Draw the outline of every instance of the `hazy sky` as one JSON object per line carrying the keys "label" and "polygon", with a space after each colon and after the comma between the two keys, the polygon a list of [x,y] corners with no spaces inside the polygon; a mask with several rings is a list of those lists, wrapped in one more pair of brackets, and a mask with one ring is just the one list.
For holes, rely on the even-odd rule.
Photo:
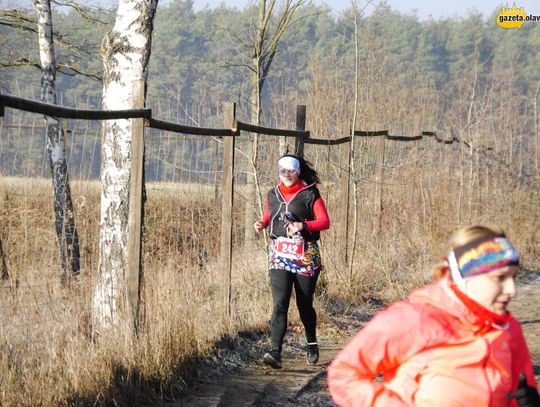
{"label": "hazy sky", "polygon": [[[486,16],[490,15],[493,11],[503,6],[510,6],[523,7],[526,13],[540,15],[540,0],[526,0],[507,2],[503,1],[483,0],[453,0],[449,1],[429,0],[387,0],[387,2],[392,8],[404,13],[413,13],[416,9],[416,13],[420,19],[427,19],[431,16],[435,19],[457,15],[467,15],[470,10],[475,9]],[[199,10],[205,6],[214,7],[224,2],[228,6],[235,6],[241,9],[247,4],[254,2],[256,0],[194,0],[194,9]],[[317,4],[326,4],[337,12],[350,8],[351,0],[312,0]],[[373,6],[381,2],[379,1],[372,1]],[[362,6],[366,1],[361,1],[358,3]]]}
{"label": "hazy sky", "polygon": [[[416,13],[420,19],[424,20],[432,17],[436,19],[447,17],[466,15],[472,10],[480,11],[484,16],[488,16],[494,11],[503,6],[510,6],[523,7],[528,14],[540,15],[540,0],[520,0],[514,1],[476,0],[387,0],[387,3],[394,9],[404,13]],[[234,6],[242,9],[248,4],[256,2],[258,0],[194,0],[194,7],[197,11],[202,9],[207,6],[212,8],[222,3],[230,7]],[[351,0],[312,0],[314,3],[327,5],[337,13],[351,7]],[[0,9],[13,8],[22,4],[31,5],[31,0],[0,0]],[[118,0],[88,0],[84,1],[78,0],[82,3],[97,3],[103,6],[112,6]],[[382,0],[372,0],[368,12],[378,5]],[[366,0],[357,0],[361,6],[366,4]],[[171,0],[159,0],[160,3],[164,4]]]}

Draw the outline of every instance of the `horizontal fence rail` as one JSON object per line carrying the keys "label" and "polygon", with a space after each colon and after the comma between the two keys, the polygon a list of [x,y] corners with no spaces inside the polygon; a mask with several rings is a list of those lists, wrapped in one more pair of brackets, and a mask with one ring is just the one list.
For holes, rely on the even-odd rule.
{"label": "horizontal fence rail", "polygon": [[388,136],[388,130],[369,131],[365,131],[358,130],[354,131],[354,136],[368,137],[387,136]]}
{"label": "horizontal fence rail", "polygon": [[[262,134],[272,136],[293,137],[301,140],[306,144],[331,146],[351,142],[352,136],[348,136],[332,139],[313,138],[309,131],[303,130],[282,129],[259,126],[235,120],[234,127],[230,129],[220,128],[205,128],[185,125],[153,118],[151,109],[109,110],[87,110],[64,107],[13,96],[0,94],[0,117],[4,116],[5,107],[67,119],[94,120],[107,120],[137,118],[145,118],[146,127],[189,135],[223,137],[238,136],[240,131]],[[422,131],[421,135],[411,136],[390,135],[388,130],[363,131],[359,130],[353,132],[355,137],[384,137],[389,140],[404,142],[421,140],[424,136],[433,137],[439,143],[447,144],[458,143],[469,144],[456,137],[449,139],[442,138],[432,131]]]}
{"label": "horizontal fence rail", "polygon": [[351,141],[353,137],[349,136],[344,137],[335,139],[324,139],[310,138],[305,140],[306,145],[307,144],[320,145],[338,145],[346,143]]}
{"label": "horizontal fence rail", "polygon": [[238,130],[243,130],[248,132],[268,135],[273,136],[281,136],[302,138],[305,139],[309,137],[309,131],[293,130],[270,128],[254,125],[238,121],[237,124]]}
{"label": "horizontal fence rail", "polygon": [[176,123],[150,118],[148,121],[148,127],[177,133],[181,133],[190,135],[213,136],[223,137],[224,136],[233,136],[237,134],[234,130],[228,129],[206,128],[182,125]]}
{"label": "horizontal fence rail", "polygon": [[[471,145],[467,142],[455,137],[450,138],[452,139],[445,139],[437,135],[437,133],[432,131],[424,131],[419,135],[414,136],[392,135],[389,134],[388,130],[370,131],[363,131],[359,130],[354,132],[354,137],[384,137],[388,140],[404,142],[417,141],[421,140],[425,137],[433,137],[436,142],[444,144],[462,143],[468,147]],[[353,141],[351,136],[344,136],[344,137],[333,139],[327,139],[307,138],[305,141],[306,144],[321,145],[339,145]]]}
{"label": "horizontal fence rail", "polygon": [[88,110],[69,108],[57,105],[54,105],[23,98],[0,94],[0,116],[4,116],[4,107],[8,107],[29,112],[42,114],[55,117],[71,119],[92,120],[109,120],[118,119],[141,118],[151,118],[151,109],[112,110],[114,111],[100,110]]}

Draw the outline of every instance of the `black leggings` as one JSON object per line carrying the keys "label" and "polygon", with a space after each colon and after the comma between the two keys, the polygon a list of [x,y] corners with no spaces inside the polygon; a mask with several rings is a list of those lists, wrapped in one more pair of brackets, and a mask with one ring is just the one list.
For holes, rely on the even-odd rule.
{"label": "black leggings", "polygon": [[293,285],[295,290],[297,307],[298,307],[300,317],[305,328],[307,343],[316,342],[316,313],[313,307],[313,299],[319,272],[315,273],[312,277],[299,275],[285,270],[273,269],[269,271],[273,302],[273,309],[271,321],[271,347],[281,350],[283,339],[285,335],[287,327],[287,316]]}

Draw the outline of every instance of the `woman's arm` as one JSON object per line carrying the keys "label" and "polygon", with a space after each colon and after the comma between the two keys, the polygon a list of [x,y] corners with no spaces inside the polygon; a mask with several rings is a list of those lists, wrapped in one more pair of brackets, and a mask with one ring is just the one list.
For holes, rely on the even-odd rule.
{"label": "woman's arm", "polygon": [[511,343],[512,357],[512,369],[513,387],[516,388],[518,383],[519,375],[523,373],[526,377],[529,386],[536,388],[536,384],[534,370],[530,353],[522,329],[520,322],[514,319],[510,323],[511,325],[509,330],[512,337]]}
{"label": "woman's arm", "polygon": [[265,206],[265,210],[263,214],[263,216],[261,220],[255,222],[254,227],[257,232],[259,232],[266,228],[268,226],[270,219],[269,207],[268,200],[268,196],[266,199]]}
{"label": "woman's arm", "polygon": [[313,212],[315,219],[313,220],[307,220],[304,222],[308,232],[315,232],[324,230],[329,229],[330,225],[330,221],[323,197],[318,197],[315,201],[313,205]]}
{"label": "woman's arm", "polygon": [[[334,401],[341,407],[364,406],[411,406],[411,401],[402,399],[399,394],[386,387],[384,380],[380,382],[374,380],[378,375],[392,372],[403,362],[423,348],[428,339],[422,333],[420,316],[417,310],[406,304],[402,303],[380,313],[362,329],[342,351],[334,359],[328,369],[328,387]],[[404,394],[410,394],[414,393],[416,382],[412,382],[409,389],[405,389]]]}

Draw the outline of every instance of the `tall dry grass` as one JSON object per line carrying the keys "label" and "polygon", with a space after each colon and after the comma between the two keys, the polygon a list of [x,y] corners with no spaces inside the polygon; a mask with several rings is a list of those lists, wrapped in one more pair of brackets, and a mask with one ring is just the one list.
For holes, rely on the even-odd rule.
{"label": "tall dry grass", "polygon": [[[91,291],[97,270],[99,208],[99,187],[96,183],[74,182],[72,186],[82,253],[82,276],[68,288],[62,288],[53,223],[50,184],[48,180],[3,178],[0,229],[11,277],[0,288],[0,404],[5,406],[52,405],[124,404],[151,395],[162,397],[185,386],[194,358],[210,354],[214,343],[226,335],[233,337],[240,331],[266,330],[272,304],[267,281],[264,239],[256,240],[256,252],[245,253],[239,248],[242,231],[237,225],[234,231],[233,290],[232,318],[225,320],[219,307],[220,282],[219,245],[221,214],[219,201],[215,202],[213,189],[194,185],[149,185],[145,216],[145,240],[144,245],[146,325],[138,339],[121,330],[98,338],[91,338],[89,324]],[[450,154],[444,145],[387,145],[383,179],[376,181],[370,143],[366,142],[359,150],[363,155],[359,179],[359,232],[353,273],[349,274],[343,263],[338,239],[345,222],[338,215],[343,197],[337,183],[340,174],[339,157],[324,147],[307,146],[306,153],[320,170],[323,181],[321,186],[334,226],[322,235],[321,246],[326,268],[320,280],[317,302],[320,318],[325,321],[325,308],[332,299],[351,301],[390,301],[401,298],[428,278],[429,269],[442,253],[447,235],[457,227],[471,223],[496,223],[505,227],[522,254],[525,267],[537,267],[539,232],[534,225],[540,214],[538,188],[520,184],[511,173],[495,166],[492,177],[470,180],[469,160],[459,161],[459,149]],[[243,202],[237,198],[234,224],[241,225]],[[380,197],[383,210],[372,202]],[[298,322],[296,312],[292,310],[291,321]]]}
{"label": "tall dry grass", "polygon": [[[219,247],[221,216],[212,191],[202,186],[176,185],[149,185],[145,217],[145,240],[144,244],[146,321],[142,334],[136,339],[123,331],[112,332],[99,338],[92,338],[89,325],[91,293],[97,270],[99,207],[99,185],[94,182],[76,182],[72,184],[81,248],[81,279],[62,289],[60,282],[61,273],[53,227],[51,188],[47,180],[4,178],[2,182],[2,199],[0,207],[0,226],[11,278],[0,287],[0,404],[6,406],[123,404],[131,402],[126,397],[140,397],[141,387],[150,386],[153,390],[145,393],[163,396],[185,386],[193,360],[209,353],[217,340],[227,335],[234,337],[238,331],[258,331],[266,327],[270,309],[270,300],[266,284],[266,263],[264,249],[256,254],[235,253],[233,318],[225,321],[219,308],[220,282]],[[243,209],[240,205],[235,216],[240,219],[239,211]],[[241,233],[236,230],[235,241]]]}

